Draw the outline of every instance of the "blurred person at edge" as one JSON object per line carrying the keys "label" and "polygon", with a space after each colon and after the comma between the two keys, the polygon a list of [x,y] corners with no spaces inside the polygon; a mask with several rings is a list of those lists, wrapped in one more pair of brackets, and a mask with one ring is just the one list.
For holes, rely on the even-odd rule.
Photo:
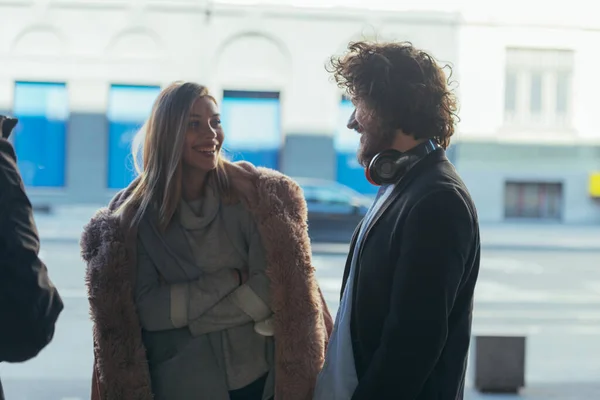
{"label": "blurred person at edge", "polygon": [[473,296],[479,269],[480,249],[478,221],[475,208],[467,189],[444,154],[454,130],[456,104],[444,73],[433,57],[407,43],[358,43],[349,44],[349,53],[332,61],[332,71],[338,85],[346,91],[356,107],[347,125],[361,134],[358,157],[372,183],[381,185],[377,198],[354,235],[345,269],[339,310],[328,348],[324,367],[319,376],[315,396],[316,400],[369,400],[373,399],[432,400],[463,400],[464,383],[471,328]]}
{"label": "blurred person at edge", "polygon": [[81,243],[83,256],[87,263],[87,279],[94,330],[95,359],[92,392],[92,399],[130,400],[268,400],[311,399],[318,374],[323,363],[332,321],[314,275],[306,217],[306,205],[300,188],[290,179],[276,171],[255,167],[248,163],[230,163],[223,158],[222,149],[224,138],[217,102],[205,87],[197,84],[176,82],[163,90],[155,102],[149,119],[138,135],[138,144],[143,143],[143,158],[138,177],[112,200],[108,208],[100,210],[85,228]]}
{"label": "blurred person at edge", "polygon": [[[0,130],[2,134],[0,141],[0,362],[23,362],[33,358],[50,343],[54,335],[56,322],[63,308],[63,303],[56,289],[48,277],[47,270],[43,262],[38,258],[39,248],[39,239],[33,216],[32,207],[25,191],[23,183],[16,164],[16,154],[11,144],[7,139],[17,121],[0,115]],[[0,382],[0,400],[4,398],[2,386]]]}

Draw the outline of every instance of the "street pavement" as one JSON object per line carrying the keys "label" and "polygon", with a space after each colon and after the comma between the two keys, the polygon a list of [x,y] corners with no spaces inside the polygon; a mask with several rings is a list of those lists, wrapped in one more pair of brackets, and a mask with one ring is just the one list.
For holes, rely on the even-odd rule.
{"label": "street pavement", "polygon": [[[513,223],[493,224],[484,224],[480,224],[482,246],[491,249],[511,249],[515,248],[559,251],[600,251],[600,226],[594,225],[580,225],[574,226],[566,225]],[[41,236],[48,241],[78,241],[83,227],[102,205],[90,206],[82,206],[72,205],[55,208],[51,214],[41,213],[35,216]],[[315,243],[314,251],[321,252],[345,254],[348,248],[348,244]]]}
{"label": "street pavement", "polygon": [[[526,389],[519,395],[480,395],[472,389],[473,363],[469,363],[467,400],[600,400],[600,269],[598,265],[600,248],[594,249],[591,242],[584,247],[564,247],[564,234],[551,229],[498,227],[487,231],[487,244],[484,248],[480,275],[476,295],[473,335],[525,335],[527,339],[527,358]],[[65,301],[65,310],[59,321],[54,341],[35,359],[23,364],[0,365],[0,371],[8,400],[65,400],[88,399],[92,359],[91,325],[84,285],[85,267],[80,258],[77,240],[87,212],[74,208],[60,221],[56,222],[56,216],[36,217],[42,238],[42,257],[48,265],[51,277],[59,289]],[[318,245],[313,258],[319,281],[332,313],[336,313],[345,255],[339,246]],[[529,235],[536,232],[546,238],[546,246],[517,239],[525,232]],[[580,228],[572,230],[584,237],[593,236],[600,242],[600,230]],[[553,246],[560,237],[562,246]]]}

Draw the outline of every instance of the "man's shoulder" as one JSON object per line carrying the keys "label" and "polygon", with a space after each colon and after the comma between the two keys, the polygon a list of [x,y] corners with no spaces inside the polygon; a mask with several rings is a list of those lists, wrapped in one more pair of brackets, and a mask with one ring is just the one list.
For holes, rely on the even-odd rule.
{"label": "man's shoulder", "polygon": [[435,192],[443,192],[450,191],[455,193],[469,202],[472,202],[468,188],[454,167],[450,162],[442,162],[426,171],[423,175],[418,177],[413,188],[415,197],[419,198],[426,197]]}
{"label": "man's shoulder", "polygon": [[465,184],[451,163],[447,162],[441,162],[423,172],[398,194],[392,207],[396,211],[391,214],[400,215],[407,215],[419,205],[419,209],[430,207],[437,207],[437,203],[447,201],[449,205],[460,205],[465,207],[469,214],[476,218],[476,211],[474,203]]}

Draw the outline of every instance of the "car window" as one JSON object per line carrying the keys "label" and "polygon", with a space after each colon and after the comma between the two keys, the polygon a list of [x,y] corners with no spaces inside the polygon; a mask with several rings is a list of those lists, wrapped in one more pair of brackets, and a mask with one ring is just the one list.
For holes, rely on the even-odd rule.
{"label": "car window", "polygon": [[311,202],[329,204],[350,204],[352,200],[348,193],[343,192],[338,190],[334,187],[312,186],[304,187],[304,194],[307,202]]}

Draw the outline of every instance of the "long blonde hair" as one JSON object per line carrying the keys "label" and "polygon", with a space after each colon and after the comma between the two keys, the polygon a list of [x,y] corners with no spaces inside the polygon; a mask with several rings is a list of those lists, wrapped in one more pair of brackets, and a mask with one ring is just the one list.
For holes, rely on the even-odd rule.
{"label": "long blonde hair", "polygon": [[[156,207],[158,214],[158,225],[164,231],[173,217],[180,202],[182,189],[182,157],[184,140],[188,124],[190,111],[197,99],[207,96],[216,103],[215,99],[204,86],[190,82],[175,82],[161,91],[152,108],[151,116],[137,134],[132,146],[134,162],[139,178],[139,182],[128,197],[116,211],[117,215],[131,215],[130,227],[137,225],[150,207]],[[230,183],[224,167],[225,161],[220,150],[216,169],[210,172],[207,177],[221,196],[228,199],[231,195]]]}

